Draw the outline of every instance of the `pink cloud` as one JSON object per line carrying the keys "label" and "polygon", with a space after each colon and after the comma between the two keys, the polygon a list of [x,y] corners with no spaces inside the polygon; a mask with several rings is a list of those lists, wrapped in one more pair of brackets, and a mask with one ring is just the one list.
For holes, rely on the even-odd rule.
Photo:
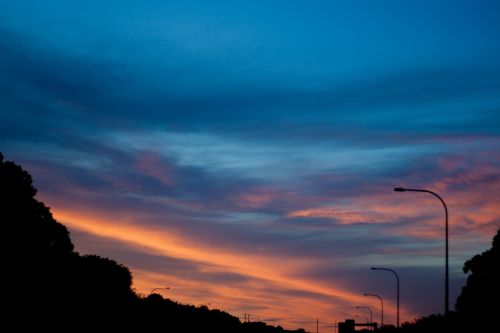
{"label": "pink cloud", "polygon": [[362,211],[350,210],[339,208],[332,206],[327,206],[325,207],[321,207],[298,210],[290,212],[286,215],[289,218],[305,217],[308,218],[322,218],[331,219],[337,221],[337,223],[346,225],[350,224],[363,223],[377,223],[377,221],[380,216],[377,216],[376,212],[372,211]]}
{"label": "pink cloud", "polygon": [[136,158],[135,162],[134,167],[137,171],[143,174],[158,180],[162,184],[169,187],[174,186],[176,182],[173,176],[174,170],[172,166],[165,162],[163,158],[157,154],[153,152],[145,152],[140,153]]}
{"label": "pink cloud", "polygon": [[276,192],[267,190],[261,190],[263,191],[255,192],[251,193],[251,192],[242,194],[235,200],[239,206],[250,208],[259,208],[263,207],[272,202],[278,197]]}

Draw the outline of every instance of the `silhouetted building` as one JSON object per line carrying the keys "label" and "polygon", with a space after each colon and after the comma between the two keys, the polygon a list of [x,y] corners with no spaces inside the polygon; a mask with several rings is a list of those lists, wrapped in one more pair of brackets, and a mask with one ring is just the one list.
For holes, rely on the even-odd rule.
{"label": "silhouetted building", "polygon": [[338,333],[353,333],[355,330],[355,320],[349,319],[348,319],[344,321],[346,322],[339,322],[338,325]]}

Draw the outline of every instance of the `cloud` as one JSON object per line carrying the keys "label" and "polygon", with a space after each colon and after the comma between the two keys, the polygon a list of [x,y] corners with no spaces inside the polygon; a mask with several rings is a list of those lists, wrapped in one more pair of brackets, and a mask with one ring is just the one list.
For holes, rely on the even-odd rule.
{"label": "cloud", "polygon": [[[223,254],[212,247],[207,251],[207,256],[202,256],[201,252],[192,256],[188,254],[198,252],[199,246],[191,243],[191,248],[172,252],[172,247],[179,243],[171,238],[167,240],[164,235],[157,238],[145,229],[135,228],[133,233],[122,222],[113,227],[110,223],[106,228],[102,224],[96,229],[93,220],[70,217],[60,210],[58,214],[64,222],[69,218],[72,222],[68,223],[78,250],[95,251],[120,259],[132,268],[141,281],[133,285],[147,291],[158,285],[170,285],[171,289],[168,294],[186,302],[201,299],[215,300],[216,304],[228,306],[231,311],[249,310],[244,304],[259,304],[259,307],[251,310],[259,310],[261,314],[269,316],[277,311],[289,314],[296,312],[304,313],[303,304],[318,302],[329,303],[335,298],[339,303],[348,302],[359,297],[336,289],[332,286],[309,285],[305,280],[289,278],[279,274],[283,269],[294,265],[293,261],[286,263],[276,261],[271,257],[264,258],[259,254],[244,254],[240,253],[236,256],[230,253]],[[301,299],[300,306],[289,306],[292,299]],[[233,257],[237,260],[229,260],[218,261],[221,255],[227,257]],[[276,303],[276,299],[282,299],[284,303]],[[161,249],[171,249],[166,252]]]}
{"label": "cloud", "polygon": [[[170,67],[157,69],[162,73],[162,79],[146,75],[149,64],[136,62],[126,57],[120,60],[79,54],[54,48],[46,49],[42,41],[28,35],[4,29],[0,32],[3,41],[0,45],[3,75],[0,83],[4,89],[4,107],[17,111],[1,115],[6,118],[4,123],[14,125],[40,137],[47,138],[46,131],[34,130],[36,122],[60,133],[69,125],[78,132],[120,127],[132,129],[149,126],[186,131],[208,129],[213,132],[224,131],[235,136],[242,133],[249,136],[265,135],[267,140],[286,138],[298,142],[308,140],[332,140],[366,145],[420,139],[421,132],[434,136],[438,133],[461,134],[463,126],[467,126],[476,133],[494,134],[498,126],[498,94],[500,87],[498,68],[479,67],[467,70],[460,68],[428,68],[350,82],[324,83],[321,88],[307,89],[307,81],[293,87],[282,83],[291,81],[273,77],[257,82],[249,82],[247,71],[235,76],[226,75],[225,68],[196,68],[200,64],[195,62],[176,67],[176,62],[165,61]],[[21,119],[36,119],[32,126],[23,125]],[[182,82],[201,82],[195,87],[183,87]],[[216,77],[224,77],[221,83],[214,83]],[[49,122],[55,116],[58,122]],[[167,54],[175,54],[174,48]]]}

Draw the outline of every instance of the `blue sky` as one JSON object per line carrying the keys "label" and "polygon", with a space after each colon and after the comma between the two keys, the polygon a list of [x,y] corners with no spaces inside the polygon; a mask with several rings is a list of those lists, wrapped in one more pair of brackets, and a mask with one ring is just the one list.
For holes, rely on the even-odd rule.
{"label": "blue sky", "polygon": [[55,217],[69,226],[78,251],[111,256],[133,269],[136,289],[142,293],[167,282],[172,288],[169,296],[181,302],[210,304],[237,315],[252,313],[263,318],[281,318],[280,324],[292,328],[298,325],[286,316],[337,321],[357,314],[354,306],[372,302],[358,296],[364,292],[378,292],[387,298],[388,323],[394,320],[390,311],[394,308],[391,280],[366,269],[375,264],[397,268],[403,277],[403,318],[407,320],[442,310],[442,209],[433,198],[391,192],[394,186],[423,187],[440,192],[451,208],[452,297],[456,297],[466,277],[460,272],[463,261],[486,248],[500,223],[497,201],[500,185],[500,5],[495,1],[194,1],[173,2],[85,1],[0,1],[0,149],[7,159],[23,164],[34,176],[41,200],[51,207]]}

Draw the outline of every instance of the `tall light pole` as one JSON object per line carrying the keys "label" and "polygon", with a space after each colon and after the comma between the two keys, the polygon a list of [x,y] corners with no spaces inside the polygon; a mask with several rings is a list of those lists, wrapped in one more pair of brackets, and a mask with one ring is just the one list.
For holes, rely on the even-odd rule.
{"label": "tall light pole", "polygon": [[399,187],[393,189],[394,191],[399,192],[411,191],[412,192],[422,192],[429,193],[433,195],[440,200],[443,205],[445,212],[445,315],[448,315],[449,311],[449,265],[448,234],[448,210],[446,205],[443,199],[436,193],[429,190],[421,189],[411,189]]}
{"label": "tall light pole", "polygon": [[370,322],[373,323],[372,311],[371,308],[370,308],[366,306],[356,306],[357,309],[368,309],[370,313]]}
{"label": "tall light pole", "polygon": [[150,294],[153,294],[154,292],[154,291],[162,289],[168,290],[171,288],[169,287],[157,287],[159,288],[155,288],[151,290]]}
{"label": "tall light pole", "polygon": [[399,329],[399,314],[400,292],[400,283],[398,274],[393,270],[391,269],[385,268],[371,267],[372,270],[383,270],[392,272],[395,276],[397,281],[397,326]]}
{"label": "tall light pole", "polygon": [[382,297],[376,294],[365,293],[362,295],[367,296],[371,296],[379,298],[379,299],[381,303],[381,327],[383,326],[384,310],[383,304],[383,300]]}

